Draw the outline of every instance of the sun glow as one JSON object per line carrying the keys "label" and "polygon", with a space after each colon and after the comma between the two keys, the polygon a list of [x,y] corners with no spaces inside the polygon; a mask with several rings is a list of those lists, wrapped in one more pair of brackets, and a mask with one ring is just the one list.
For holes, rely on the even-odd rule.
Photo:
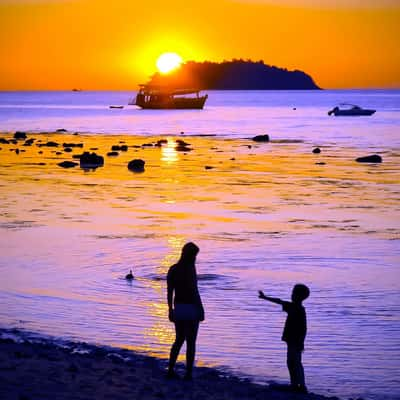
{"label": "sun glow", "polygon": [[183,61],[181,57],[177,54],[176,53],[168,52],[169,53],[164,53],[158,57],[156,64],[156,65],[158,69],[161,73],[166,74],[178,68],[179,68]]}

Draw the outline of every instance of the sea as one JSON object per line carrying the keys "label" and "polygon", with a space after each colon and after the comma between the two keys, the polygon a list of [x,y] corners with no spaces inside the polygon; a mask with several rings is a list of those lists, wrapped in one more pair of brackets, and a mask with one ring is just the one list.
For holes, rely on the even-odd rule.
{"label": "sea", "polygon": [[[167,359],[174,332],[167,316],[165,276],[186,241],[193,241],[201,248],[196,262],[200,289],[207,317],[200,327],[196,357],[198,365],[212,366],[259,383],[288,382],[285,347],[281,337],[285,316],[279,306],[258,299],[258,289],[273,297],[289,299],[295,283],[307,284],[312,292],[306,303],[308,330],[303,358],[308,389],[319,394],[376,400],[400,399],[400,90],[325,90],[317,91],[207,91],[209,97],[203,110],[143,110],[128,104],[136,92],[84,91],[0,92],[0,137],[10,138],[15,131],[26,131],[30,137],[84,142],[101,152],[112,143],[142,144],[165,138],[169,144],[165,149],[136,148],[137,153],[106,159],[105,167],[92,171],[57,168],[58,157],[49,149],[39,156],[36,146],[17,156],[0,143],[0,326],[51,337],[121,347]],[[342,102],[377,110],[369,117],[330,117],[326,112]],[[137,157],[146,158],[146,170],[142,175],[128,172],[125,161]],[[173,144],[177,138],[191,143],[193,151],[178,155]],[[355,158],[378,153],[383,161],[378,164],[361,164]],[[270,143],[253,143],[252,136],[269,134]],[[131,268],[136,278],[129,283],[124,278]],[[59,128],[67,131],[52,135]],[[319,146],[320,155],[311,151]]]}

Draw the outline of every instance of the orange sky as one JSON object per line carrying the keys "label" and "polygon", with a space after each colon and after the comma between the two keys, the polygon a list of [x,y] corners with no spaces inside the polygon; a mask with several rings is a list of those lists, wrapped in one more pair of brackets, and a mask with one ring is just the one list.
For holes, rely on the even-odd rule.
{"label": "orange sky", "polygon": [[136,89],[137,84],[145,81],[155,70],[155,60],[164,51],[176,51],[186,60],[205,60],[218,61],[235,58],[263,59],[266,63],[290,69],[300,69],[310,74],[319,86],[325,88],[400,87],[400,6],[398,0],[281,0],[206,0],[200,1],[178,0],[0,0],[0,90],[59,89]]}

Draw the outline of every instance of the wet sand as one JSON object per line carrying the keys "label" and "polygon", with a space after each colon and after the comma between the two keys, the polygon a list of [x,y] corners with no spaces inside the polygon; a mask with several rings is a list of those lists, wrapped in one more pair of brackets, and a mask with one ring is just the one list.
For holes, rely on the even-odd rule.
{"label": "wet sand", "polygon": [[[276,400],[306,399],[315,400],[324,400],[329,398],[313,394],[306,395],[282,392],[232,376],[221,374],[218,370],[203,367],[195,369],[193,382],[187,382],[180,379],[171,380],[165,379],[166,361],[148,356],[141,355],[132,351],[115,348],[103,348],[80,343],[65,343],[61,345],[43,340],[39,343],[31,343],[24,341],[17,343],[10,339],[0,339],[0,399],[5,400],[62,400],[66,399],[77,400],[99,399],[128,400],[190,399],[197,400],[259,400],[263,399]],[[181,364],[178,368],[178,373],[183,374]]]}

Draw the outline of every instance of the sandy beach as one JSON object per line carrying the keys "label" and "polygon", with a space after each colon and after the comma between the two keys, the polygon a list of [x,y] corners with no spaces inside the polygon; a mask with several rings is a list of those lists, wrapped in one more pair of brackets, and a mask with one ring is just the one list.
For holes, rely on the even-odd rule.
{"label": "sandy beach", "polygon": [[295,400],[306,399],[315,400],[338,399],[333,397],[326,397],[313,394],[303,395],[283,392],[261,385],[253,384],[248,380],[224,374],[217,370],[203,367],[195,369],[194,381],[187,382],[180,379],[170,380],[166,379],[166,361],[143,355],[125,349],[98,347],[82,343],[65,342],[59,345],[49,340],[41,340],[34,343],[22,340],[18,342],[8,339],[0,339],[0,399],[5,400],[51,400],[56,399],[87,400],[91,399],[140,400],[176,399],[191,400]]}

